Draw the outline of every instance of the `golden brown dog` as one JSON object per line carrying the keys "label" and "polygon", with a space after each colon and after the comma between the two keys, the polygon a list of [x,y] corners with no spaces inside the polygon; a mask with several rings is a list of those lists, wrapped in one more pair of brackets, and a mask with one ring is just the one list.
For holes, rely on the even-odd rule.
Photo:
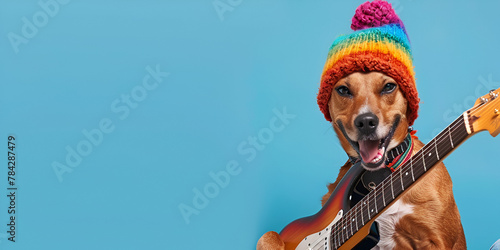
{"label": "golden brown dog", "polygon": [[[364,73],[356,72],[341,79],[335,84],[329,103],[329,108],[333,126],[343,148],[349,156],[361,158],[363,166],[370,171],[385,167],[382,155],[402,142],[408,134],[407,107],[407,102],[395,81],[383,73],[375,72]],[[466,249],[466,242],[458,210],[453,196],[451,179],[444,165],[440,162],[428,174],[423,181],[417,183],[395,203],[377,218],[380,231],[380,241],[374,249]],[[284,249],[284,244],[276,232],[268,232],[261,237],[257,245],[257,249]],[[341,169],[336,181],[328,186],[328,193],[322,197],[322,206],[326,202],[335,188],[352,164],[348,161]],[[412,155],[416,153],[424,144],[415,138]],[[382,144],[387,145],[387,148],[376,148]],[[390,130],[394,131],[393,137],[388,136]],[[358,146],[357,151],[352,145]],[[342,130],[339,125],[343,126]]]}

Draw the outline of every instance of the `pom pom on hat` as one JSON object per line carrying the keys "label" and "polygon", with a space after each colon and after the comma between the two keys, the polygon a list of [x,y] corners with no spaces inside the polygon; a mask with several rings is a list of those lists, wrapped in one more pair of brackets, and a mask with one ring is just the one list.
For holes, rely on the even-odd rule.
{"label": "pom pom on hat", "polygon": [[389,24],[398,24],[404,29],[403,23],[397,15],[393,9],[390,3],[384,1],[374,0],[376,1],[363,3],[356,9],[354,17],[352,19],[351,29],[355,31],[368,28],[377,27]]}

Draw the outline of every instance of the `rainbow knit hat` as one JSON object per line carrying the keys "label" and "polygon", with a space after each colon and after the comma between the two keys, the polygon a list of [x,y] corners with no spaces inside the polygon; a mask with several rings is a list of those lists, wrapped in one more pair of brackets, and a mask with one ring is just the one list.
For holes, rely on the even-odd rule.
{"label": "rainbow knit hat", "polygon": [[389,3],[378,0],[367,2],[358,7],[352,21],[351,28],[356,32],[338,37],[333,43],[329,51],[326,63],[323,70],[320,87],[317,99],[318,104],[326,119],[332,121],[328,107],[328,103],[333,89],[338,80],[354,72],[366,72],[375,71],[384,73],[395,80],[408,102],[407,119],[411,126],[418,115],[419,100],[415,82],[415,74],[413,69],[410,42],[403,23],[396,14]]}

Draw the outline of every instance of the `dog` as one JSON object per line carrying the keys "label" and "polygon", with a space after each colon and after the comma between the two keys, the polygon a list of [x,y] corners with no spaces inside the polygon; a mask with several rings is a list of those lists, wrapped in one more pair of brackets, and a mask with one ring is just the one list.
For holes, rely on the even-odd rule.
{"label": "dog", "polygon": [[[363,167],[368,171],[372,171],[386,167],[383,160],[377,160],[380,141],[387,139],[390,130],[394,131],[392,137],[389,142],[385,142],[388,151],[403,142],[408,133],[407,102],[395,80],[381,72],[371,72],[367,73],[355,72],[339,80],[332,93],[328,104],[334,130],[338,136],[341,146],[349,156],[360,156]],[[443,163],[439,163],[424,177],[426,181],[418,182],[375,220],[379,224],[380,236],[380,242],[372,249],[466,249],[466,241],[458,209],[455,202],[452,189],[452,181]],[[284,244],[276,232],[268,232],[259,239],[256,249],[284,249]],[[328,185],[328,193],[323,196],[322,205],[324,205],[339,182],[353,164],[349,161],[342,166],[335,182]],[[415,154],[424,144],[414,137],[414,144],[411,154]],[[358,151],[353,147],[353,143],[359,145]]]}
{"label": "dog", "polygon": [[[322,205],[324,205],[348,170],[355,164],[360,164],[365,170],[359,177],[361,181],[353,184],[354,188],[350,192],[353,204],[378,184],[376,180],[382,180],[425,145],[414,136],[411,127],[418,116],[419,99],[416,87],[415,75],[410,41],[404,24],[395,12],[390,3],[380,0],[360,4],[356,10],[351,23],[353,33],[337,37],[330,48],[322,74],[317,101],[320,108],[327,121],[331,122],[342,147],[350,158],[342,167],[336,181],[328,186],[328,193],[322,197]],[[373,249],[466,249],[466,243],[458,209],[454,199],[451,179],[443,163],[439,163],[426,173],[423,181],[417,182],[377,217],[380,239]],[[268,232],[259,239],[256,249],[283,249],[285,244],[278,233]],[[357,190],[360,182],[363,188]],[[359,165],[354,165],[358,171]]]}

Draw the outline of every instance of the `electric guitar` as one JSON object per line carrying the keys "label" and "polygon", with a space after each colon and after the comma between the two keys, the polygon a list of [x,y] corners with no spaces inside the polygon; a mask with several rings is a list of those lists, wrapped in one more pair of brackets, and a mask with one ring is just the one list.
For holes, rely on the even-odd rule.
{"label": "electric guitar", "polygon": [[[339,183],[327,202],[317,214],[296,220],[285,227],[280,233],[280,237],[285,243],[285,249],[320,249],[324,250],[335,249],[369,249],[379,241],[372,236],[378,228],[373,226],[376,218],[390,206],[415,183],[421,180],[432,167],[439,163],[467,139],[478,132],[487,130],[494,137],[500,133],[500,88],[479,98],[473,108],[466,111],[389,176],[385,179],[353,206],[350,205],[352,197],[349,195],[364,169],[358,164],[353,165]],[[372,244],[369,248],[365,244]]]}

